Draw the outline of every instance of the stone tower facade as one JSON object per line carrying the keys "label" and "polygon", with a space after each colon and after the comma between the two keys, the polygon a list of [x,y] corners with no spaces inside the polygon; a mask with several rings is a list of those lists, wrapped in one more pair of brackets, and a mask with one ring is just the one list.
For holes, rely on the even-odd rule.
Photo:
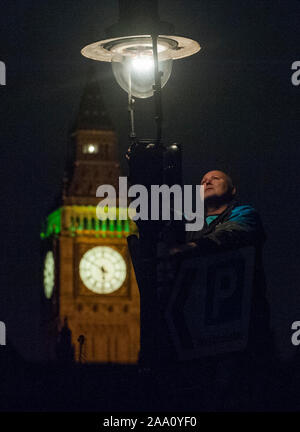
{"label": "stone tower facade", "polygon": [[[117,137],[104,107],[99,84],[96,80],[91,79],[84,90],[77,119],[71,136],[72,146],[72,161],[64,181],[62,205],[48,216],[42,235],[44,246],[44,261],[43,280],[46,303],[51,304],[52,315],[50,328],[62,327],[66,323],[71,332],[71,343],[76,361],[92,362],[137,363],[140,344],[140,316],[139,293],[127,245],[126,237],[135,231],[135,225],[129,220],[97,220],[96,207],[100,200],[96,195],[97,187],[103,184],[113,185],[117,189],[120,172],[117,148]],[[117,215],[122,210],[117,207]]]}

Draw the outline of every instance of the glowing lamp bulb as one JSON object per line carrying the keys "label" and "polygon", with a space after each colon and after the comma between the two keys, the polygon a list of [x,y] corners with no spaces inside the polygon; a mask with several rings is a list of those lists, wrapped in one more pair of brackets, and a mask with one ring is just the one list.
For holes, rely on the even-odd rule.
{"label": "glowing lamp bulb", "polygon": [[[128,93],[137,98],[147,98],[153,96],[153,87],[155,83],[154,72],[154,59],[151,45],[146,47],[139,47],[135,50],[127,50],[121,55],[118,53],[112,57],[112,69],[115,77],[119,85]],[[161,86],[164,87],[168,80],[171,74],[173,61],[169,57],[162,61],[159,55],[158,60],[158,66],[161,73]]]}
{"label": "glowing lamp bulb", "polygon": [[137,72],[149,72],[147,71],[153,72],[154,70],[154,62],[152,57],[143,55],[137,55],[139,56],[133,58],[131,63],[132,69],[136,71]]}

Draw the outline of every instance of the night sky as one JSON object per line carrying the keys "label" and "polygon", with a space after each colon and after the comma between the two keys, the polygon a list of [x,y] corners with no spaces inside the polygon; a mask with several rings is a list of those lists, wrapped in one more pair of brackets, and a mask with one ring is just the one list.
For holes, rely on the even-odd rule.
{"label": "night sky", "polygon": [[[253,204],[260,212],[268,237],[264,253],[269,298],[278,351],[283,359],[291,358],[300,348],[293,347],[290,340],[292,322],[300,319],[300,296],[299,155],[300,86],[296,87],[291,84],[291,64],[300,60],[300,0],[160,0],[160,18],[175,25],[175,34],[194,38],[203,48],[195,56],[174,62],[172,76],[163,91],[164,127],[163,134],[165,143],[180,142],[183,147],[184,182],[196,184],[205,172],[214,168],[229,171],[237,183],[241,200]],[[40,320],[40,305],[42,292],[40,230],[43,219],[54,208],[61,191],[63,174],[67,153],[69,132],[74,122],[91,61],[82,57],[80,51],[84,45],[105,38],[105,28],[116,22],[118,17],[118,0],[71,0],[15,1],[2,0],[0,22],[0,60],[7,64],[7,86],[0,86],[1,102],[0,142],[1,146],[1,245],[1,274],[0,319],[6,323],[8,339],[26,359],[41,359]],[[118,134],[120,161],[126,174],[124,154],[128,145],[127,95],[115,82],[109,64],[95,63],[107,109]],[[139,137],[154,137],[153,99],[137,102],[136,126]]]}

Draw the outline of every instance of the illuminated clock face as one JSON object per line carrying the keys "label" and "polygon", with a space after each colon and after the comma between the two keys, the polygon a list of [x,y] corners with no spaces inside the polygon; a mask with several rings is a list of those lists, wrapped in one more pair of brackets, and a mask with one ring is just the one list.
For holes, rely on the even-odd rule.
{"label": "illuminated clock face", "polygon": [[106,294],[111,293],[119,289],[125,280],[126,276],[126,263],[118,251],[106,246],[97,246],[87,251],[83,256],[80,262],[79,269],[81,280],[88,289],[98,294]]}
{"label": "illuminated clock face", "polygon": [[44,292],[47,299],[50,299],[53,293],[54,286],[55,282],[55,266],[53,253],[52,251],[48,251],[45,258],[44,265]]}

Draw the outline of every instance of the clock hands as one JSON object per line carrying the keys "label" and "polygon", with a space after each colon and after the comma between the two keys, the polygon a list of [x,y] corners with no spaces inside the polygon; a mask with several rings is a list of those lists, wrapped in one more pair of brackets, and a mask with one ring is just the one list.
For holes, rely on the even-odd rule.
{"label": "clock hands", "polygon": [[98,268],[100,268],[101,272],[102,270],[103,265],[101,266],[92,261],[90,261],[90,260],[86,258],[85,260],[94,266]]}
{"label": "clock hands", "polygon": [[107,272],[108,274],[108,272],[102,264],[101,269],[102,274],[102,278],[105,282],[106,274]]}
{"label": "clock hands", "polygon": [[108,272],[103,265],[102,267],[101,265],[101,271],[103,274],[108,273]]}
{"label": "clock hands", "polygon": [[99,267],[96,263],[95,265],[95,262],[91,261],[87,258],[85,258],[85,261],[88,262],[94,266]]}
{"label": "clock hands", "polygon": [[100,269],[102,275],[102,279],[105,280],[106,276],[106,275],[108,272],[108,271],[103,264],[101,265],[97,264],[94,262],[86,258],[87,263],[88,262],[92,265],[98,268],[99,269]]}

